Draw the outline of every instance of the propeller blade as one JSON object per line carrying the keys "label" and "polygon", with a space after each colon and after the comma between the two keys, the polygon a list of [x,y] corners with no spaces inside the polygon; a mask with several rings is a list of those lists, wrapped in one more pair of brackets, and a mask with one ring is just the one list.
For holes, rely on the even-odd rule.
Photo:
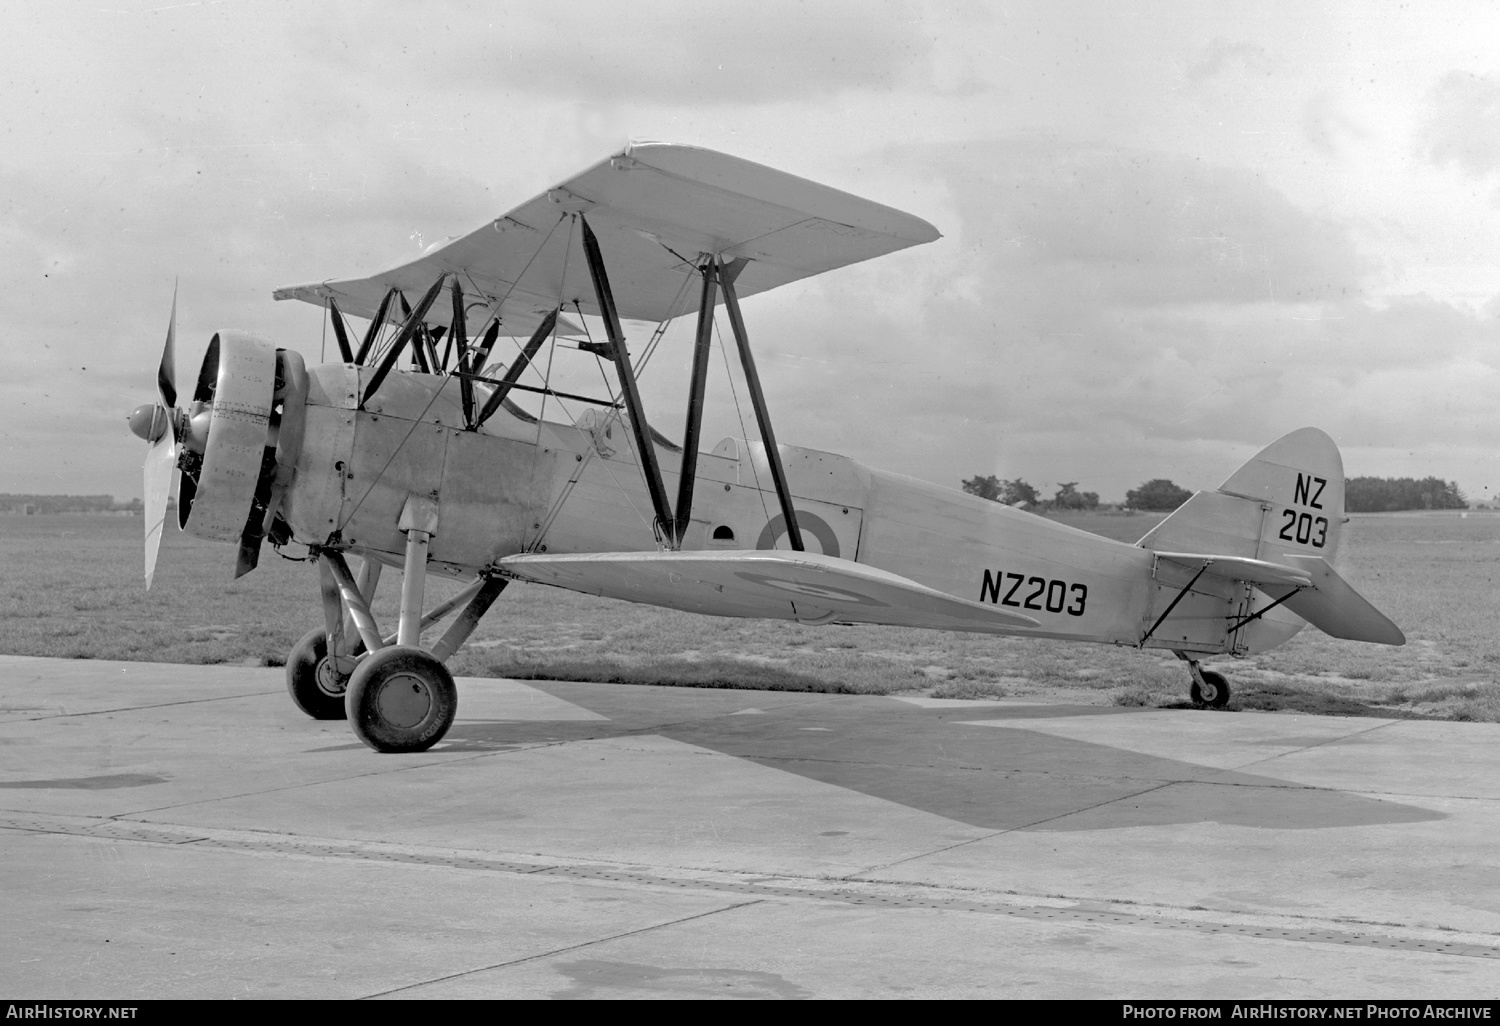
{"label": "propeller blade", "polygon": [[151,586],[167,513],[167,504],[175,471],[176,444],[175,429],[169,417],[165,432],[152,445],[145,460],[143,485],[145,534],[144,561],[147,590]]}
{"label": "propeller blade", "polygon": [[385,323],[392,297],[398,290],[390,289],[382,300],[373,319],[370,323],[354,361],[362,366],[374,343]]}
{"label": "propeller blade", "polygon": [[234,574],[234,579],[240,578],[257,567],[261,538],[257,536],[252,539],[242,539],[237,556]]}
{"label": "propeller blade", "polygon": [[354,362],[353,351],[347,334],[342,315],[334,299],[330,296],[328,300],[330,313],[342,361],[347,364]]}
{"label": "propeller blade", "polygon": [[175,384],[175,311],[177,299],[177,286],[174,281],[174,294],[168,332],[157,377],[158,394],[163,407],[169,410],[175,407],[177,395]]}

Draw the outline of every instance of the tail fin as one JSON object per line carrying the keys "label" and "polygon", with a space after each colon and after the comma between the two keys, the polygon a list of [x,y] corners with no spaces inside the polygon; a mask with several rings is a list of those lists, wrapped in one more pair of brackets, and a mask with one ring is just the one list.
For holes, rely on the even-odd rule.
{"label": "tail fin", "polygon": [[1140,546],[1156,550],[1209,553],[1286,563],[1288,554],[1313,555],[1331,560],[1336,553],[1344,519],[1344,482],[1342,460],[1334,441],[1325,433],[1315,428],[1303,428],[1274,441],[1235,472],[1216,490],[1199,492],[1139,541]]}
{"label": "tail fin", "polygon": [[[1229,477],[1217,490],[1197,493],[1137,543],[1177,559],[1187,555],[1230,557],[1274,563],[1309,573],[1311,583],[1298,589],[1236,574],[1331,636],[1389,644],[1404,644],[1402,632],[1331,569],[1345,520],[1343,466],[1337,446],[1325,432],[1305,427],[1274,441]],[[1252,648],[1261,649],[1288,639],[1298,626],[1285,621],[1276,625],[1260,620],[1251,625]],[[1267,619],[1280,622],[1285,618],[1270,615]]]}

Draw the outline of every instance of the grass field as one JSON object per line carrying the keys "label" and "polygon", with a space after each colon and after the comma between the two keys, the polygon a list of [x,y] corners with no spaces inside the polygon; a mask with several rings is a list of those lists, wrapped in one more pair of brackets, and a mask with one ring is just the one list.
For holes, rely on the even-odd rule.
{"label": "grass field", "polygon": [[[1185,704],[1187,670],[1170,654],[1032,640],[877,627],[824,627],[695,616],[535,586],[511,585],[451,666],[457,675],[988,698],[1168,706]],[[177,662],[279,664],[294,641],[321,622],[315,566],[281,559],[267,546],[259,570],[232,582],[232,547],[202,542],[169,528],[153,590],[146,592],[141,574],[141,519],[132,517],[53,515],[0,517],[1,653]],[[1340,571],[1406,631],[1408,645],[1398,649],[1336,641],[1310,628],[1281,648],[1251,659],[1209,663],[1231,677],[1232,708],[1500,721],[1500,588],[1500,515],[1445,513],[1355,515],[1346,531]],[[1133,542],[1160,519],[1151,515],[1071,514],[1060,520],[1110,537]],[[399,573],[390,570],[375,609],[382,626],[394,630]],[[447,594],[454,586],[436,581],[428,593]]]}

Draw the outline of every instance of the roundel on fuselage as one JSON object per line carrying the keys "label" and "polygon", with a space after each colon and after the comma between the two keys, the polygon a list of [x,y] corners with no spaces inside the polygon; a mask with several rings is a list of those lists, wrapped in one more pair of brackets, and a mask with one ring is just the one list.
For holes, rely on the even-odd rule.
{"label": "roundel on fuselage", "polygon": [[[818,515],[802,510],[796,510],[797,523],[804,536],[810,535],[817,540],[822,549],[823,554],[834,557],[840,557],[840,548],[837,537],[829,524]],[[768,522],[758,538],[755,546],[757,550],[770,550],[775,548],[777,541],[787,534],[785,516],[778,514]]]}

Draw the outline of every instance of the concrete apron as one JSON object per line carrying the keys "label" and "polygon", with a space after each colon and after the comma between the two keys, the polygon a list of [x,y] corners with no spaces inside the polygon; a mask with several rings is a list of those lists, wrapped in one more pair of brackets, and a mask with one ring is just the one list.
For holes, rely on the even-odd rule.
{"label": "concrete apron", "polygon": [[1500,975],[1500,726],[1488,725],[551,683],[461,679],[459,720],[440,747],[417,756],[375,755],[342,724],[309,721],[288,700],[282,670],[0,657],[0,883],[8,913],[0,939],[0,992],[21,997],[923,997],[1493,997]]}

